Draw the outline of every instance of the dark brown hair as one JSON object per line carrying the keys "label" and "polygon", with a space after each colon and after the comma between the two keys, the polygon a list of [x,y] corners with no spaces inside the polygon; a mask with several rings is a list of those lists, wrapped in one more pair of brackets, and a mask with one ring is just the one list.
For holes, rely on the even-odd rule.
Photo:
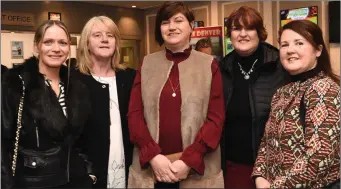
{"label": "dark brown hair", "polygon": [[259,12],[252,8],[247,6],[243,6],[238,9],[232,12],[229,16],[227,22],[227,33],[228,37],[232,37],[231,36],[232,27],[234,26],[239,28],[244,27],[247,29],[254,29],[257,31],[258,37],[260,41],[265,41],[267,38],[267,33],[263,23],[263,20]]}
{"label": "dark brown hair", "polygon": [[197,50],[197,51],[202,48],[206,48],[211,47],[212,49],[212,45],[211,42],[208,38],[204,38],[202,39],[201,39],[196,43],[195,50]]}
{"label": "dark brown hair", "polygon": [[167,20],[173,16],[178,13],[182,13],[187,19],[189,23],[190,23],[195,20],[192,10],[191,12],[188,7],[182,2],[176,1],[167,1],[163,3],[163,4],[160,8],[157,13],[155,25],[155,39],[159,44],[160,46],[163,45],[164,41],[162,37],[160,26],[161,27],[162,20],[163,21]]}
{"label": "dark brown hair", "polygon": [[321,55],[317,58],[317,62],[316,69],[320,71],[324,71],[325,74],[332,78],[335,82],[339,83],[341,81],[340,80],[339,76],[335,75],[332,71],[330,59],[328,51],[324,42],[322,31],[318,25],[310,21],[306,20],[296,20],[290,22],[282,27],[279,31],[279,35],[278,42],[280,43],[283,31],[288,29],[293,31],[297,33],[306,39],[316,50],[319,49],[320,44],[322,46],[322,50]]}

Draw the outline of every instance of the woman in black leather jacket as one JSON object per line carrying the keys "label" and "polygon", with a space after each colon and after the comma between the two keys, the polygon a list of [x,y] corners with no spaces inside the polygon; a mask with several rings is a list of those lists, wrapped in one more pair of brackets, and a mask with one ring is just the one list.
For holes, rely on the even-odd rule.
{"label": "woman in black leather jacket", "polygon": [[[86,86],[69,73],[67,67],[62,65],[70,54],[70,36],[63,22],[48,20],[37,28],[34,39],[34,46],[39,58],[32,57],[25,61],[21,66],[11,69],[2,78],[2,108],[1,113],[2,139],[2,164],[1,169],[2,183],[1,188],[47,188],[51,187],[66,188],[91,188],[92,180],[87,173],[85,156],[79,154],[74,144],[81,133],[85,122],[90,112],[90,108]],[[18,105],[22,103],[23,107],[22,112]],[[18,124],[23,127],[18,129]]]}

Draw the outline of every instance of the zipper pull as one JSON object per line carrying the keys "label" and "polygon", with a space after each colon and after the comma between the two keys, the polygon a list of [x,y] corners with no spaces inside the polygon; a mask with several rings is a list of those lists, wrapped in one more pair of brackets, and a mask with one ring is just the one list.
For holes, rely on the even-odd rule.
{"label": "zipper pull", "polygon": [[37,125],[36,127],[36,133],[37,147],[39,147],[40,146],[39,141],[39,133]]}

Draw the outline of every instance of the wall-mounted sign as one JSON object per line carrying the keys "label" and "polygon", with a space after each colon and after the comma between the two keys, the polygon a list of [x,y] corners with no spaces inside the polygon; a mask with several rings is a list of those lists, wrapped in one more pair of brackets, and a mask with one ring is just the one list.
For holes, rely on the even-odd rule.
{"label": "wall-mounted sign", "polygon": [[194,27],[205,27],[204,22],[205,21],[194,21]]}
{"label": "wall-mounted sign", "polygon": [[209,39],[212,45],[212,56],[219,62],[223,57],[223,43],[222,39],[223,35],[223,30],[221,26],[213,26],[211,27],[199,27],[194,29],[192,33],[190,44],[191,46],[192,44],[192,49],[195,49],[195,46],[196,44],[200,39],[207,38]]}
{"label": "wall-mounted sign", "polygon": [[318,24],[318,6],[310,6],[312,7],[307,7],[291,9],[283,10],[280,11],[280,16],[281,20],[280,21],[281,27],[293,20],[309,20],[316,24]]}
{"label": "wall-mounted sign", "polygon": [[24,55],[23,54],[23,41],[11,41],[11,58],[14,59],[23,59]]}
{"label": "wall-mounted sign", "polygon": [[61,21],[61,13],[52,12],[48,12],[48,19],[50,20],[54,20]]}
{"label": "wall-mounted sign", "polygon": [[231,39],[229,38],[227,34],[228,30],[227,26],[228,22],[228,17],[227,17],[225,18],[224,19],[224,45],[225,43],[224,51],[225,55],[226,55],[233,51],[234,49],[232,45]]}
{"label": "wall-mounted sign", "polygon": [[2,12],[1,15],[1,24],[4,25],[8,25],[25,26],[35,26],[35,23],[34,14],[30,13],[11,12],[10,12]]}

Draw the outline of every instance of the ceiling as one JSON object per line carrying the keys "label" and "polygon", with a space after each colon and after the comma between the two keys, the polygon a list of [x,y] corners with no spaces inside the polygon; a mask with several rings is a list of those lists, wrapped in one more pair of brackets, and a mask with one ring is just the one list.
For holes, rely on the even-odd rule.
{"label": "ceiling", "polygon": [[165,1],[84,1],[82,2],[98,4],[103,5],[115,6],[119,7],[132,8],[132,5],[135,5],[137,9],[145,9],[159,6]]}

